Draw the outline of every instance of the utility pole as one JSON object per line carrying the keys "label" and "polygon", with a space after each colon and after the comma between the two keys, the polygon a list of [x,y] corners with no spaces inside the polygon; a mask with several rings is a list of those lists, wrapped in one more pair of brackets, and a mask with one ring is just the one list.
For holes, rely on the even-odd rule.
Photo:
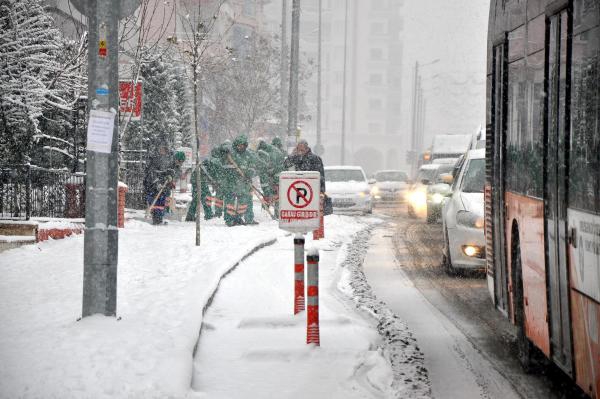
{"label": "utility pole", "polygon": [[341,165],[345,165],[345,156],[346,126],[346,88],[347,66],[347,38],[348,16],[348,0],[345,0],[345,11],[344,34],[344,42],[343,65],[343,82],[342,105],[342,116],[341,139]]}
{"label": "utility pole", "polygon": [[281,34],[281,49],[280,72],[280,85],[281,107],[281,132],[285,131],[287,126],[287,121],[286,119],[288,111],[285,100],[288,98],[288,90],[289,86],[288,77],[288,73],[289,69],[288,60],[287,31],[287,24],[288,0],[282,0],[282,11]]}
{"label": "utility pole", "polygon": [[195,168],[196,174],[195,178],[197,199],[196,204],[195,227],[195,246],[201,246],[201,214],[200,210],[202,206],[200,202],[201,174],[201,161],[200,157],[201,141],[201,133],[199,128],[200,116],[199,114],[201,110],[203,93],[202,88],[200,65],[200,42],[205,39],[203,24],[201,23],[202,19],[202,2],[198,2],[198,20],[194,29],[194,37],[192,43],[194,47],[192,50],[193,84],[194,108],[194,121],[196,145],[196,159]]}
{"label": "utility pole", "polygon": [[322,144],[321,135],[321,105],[322,99],[321,95],[322,77],[322,0],[318,0],[318,58],[317,62],[318,66],[317,77],[317,121],[316,127],[317,139],[317,143],[315,149],[315,153],[320,156],[324,153],[324,149]]}
{"label": "utility pole", "polygon": [[411,157],[410,174],[412,179],[415,176],[416,172],[417,156],[418,158],[417,149],[417,134],[418,136],[417,127],[417,103],[418,77],[419,64],[417,60],[415,63],[414,76],[412,106],[412,112],[411,135],[411,147],[412,157]]}
{"label": "utility pole", "polygon": [[[118,76],[118,24],[120,19],[129,15],[140,5],[138,0],[72,0],[74,6],[88,18],[89,35],[88,56],[88,111],[103,112],[104,123],[96,126],[103,133],[102,126],[110,126],[110,118],[113,122],[112,137],[108,134],[110,146],[101,150],[97,148],[87,150],[86,179],[86,224],[84,240],[84,263],[82,317],[100,313],[109,316],[116,316],[118,249],[117,203],[119,130],[117,112],[119,107]],[[90,125],[96,122],[90,117]]]}
{"label": "utility pole", "polygon": [[297,136],[298,100],[299,48],[300,14],[300,0],[293,0],[292,5],[292,33],[290,67],[288,115],[288,128],[287,132],[288,138],[288,143],[292,141],[291,138]]}

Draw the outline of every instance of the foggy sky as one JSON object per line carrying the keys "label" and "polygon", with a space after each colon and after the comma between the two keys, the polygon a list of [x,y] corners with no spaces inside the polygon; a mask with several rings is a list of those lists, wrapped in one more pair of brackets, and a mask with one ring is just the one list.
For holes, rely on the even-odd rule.
{"label": "foggy sky", "polygon": [[[433,134],[448,133],[473,133],[479,124],[485,124],[485,79],[487,31],[489,8],[489,0],[405,0],[404,5],[405,16],[404,37],[404,64],[403,77],[404,96],[403,116],[406,126],[410,127],[410,104],[414,72],[414,65],[417,60],[424,64],[439,57],[440,62],[422,69],[423,83],[427,105],[424,146],[429,147]],[[470,80],[466,85],[458,84]]]}

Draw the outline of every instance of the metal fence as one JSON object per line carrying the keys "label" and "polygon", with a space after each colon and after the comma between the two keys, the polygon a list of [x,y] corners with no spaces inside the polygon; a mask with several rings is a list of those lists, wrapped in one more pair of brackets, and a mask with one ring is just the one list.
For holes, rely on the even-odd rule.
{"label": "metal fence", "polygon": [[132,209],[146,209],[146,203],[143,183],[145,174],[147,152],[144,150],[123,150],[121,153],[119,176],[120,181],[124,182],[128,187],[126,198],[125,207]]}
{"label": "metal fence", "polygon": [[28,165],[9,165],[0,167],[0,219],[14,219],[27,220],[32,217],[49,217],[82,218],[85,214],[85,175],[81,173],[72,173],[66,170],[47,169]]}

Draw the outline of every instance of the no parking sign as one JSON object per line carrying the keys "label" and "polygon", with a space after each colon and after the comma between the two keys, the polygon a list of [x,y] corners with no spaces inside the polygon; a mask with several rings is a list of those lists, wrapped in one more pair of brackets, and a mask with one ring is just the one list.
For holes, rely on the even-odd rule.
{"label": "no parking sign", "polygon": [[281,172],[279,182],[280,204],[279,227],[285,230],[297,233],[305,233],[319,228],[320,222],[320,172],[290,172]]}

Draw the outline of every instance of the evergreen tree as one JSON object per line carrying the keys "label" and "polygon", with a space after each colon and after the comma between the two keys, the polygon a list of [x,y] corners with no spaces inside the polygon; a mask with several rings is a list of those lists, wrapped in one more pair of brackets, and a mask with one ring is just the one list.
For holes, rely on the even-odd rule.
{"label": "evergreen tree", "polygon": [[172,88],[175,98],[175,108],[177,119],[177,129],[178,135],[176,139],[177,143],[182,146],[191,147],[194,138],[193,119],[193,111],[189,93],[185,71],[181,65],[172,67],[173,73]]}
{"label": "evergreen tree", "polygon": [[[46,13],[39,0],[0,0],[0,157],[7,163],[26,163],[31,161],[42,162],[49,157],[43,155],[44,148],[59,153],[67,153],[72,144],[65,140],[65,131],[70,128],[75,92],[85,84],[81,72],[70,64],[74,43],[67,43],[54,27],[52,18]],[[77,52],[83,52],[81,46],[75,46]]]}
{"label": "evergreen tree", "polygon": [[144,99],[142,121],[132,125],[123,139],[123,147],[127,149],[147,149],[149,154],[157,153],[159,146],[167,146],[170,150],[174,150],[180,126],[176,103],[176,94],[174,90],[176,75],[170,61],[162,56],[142,63],[140,70],[143,81],[144,93]]}

